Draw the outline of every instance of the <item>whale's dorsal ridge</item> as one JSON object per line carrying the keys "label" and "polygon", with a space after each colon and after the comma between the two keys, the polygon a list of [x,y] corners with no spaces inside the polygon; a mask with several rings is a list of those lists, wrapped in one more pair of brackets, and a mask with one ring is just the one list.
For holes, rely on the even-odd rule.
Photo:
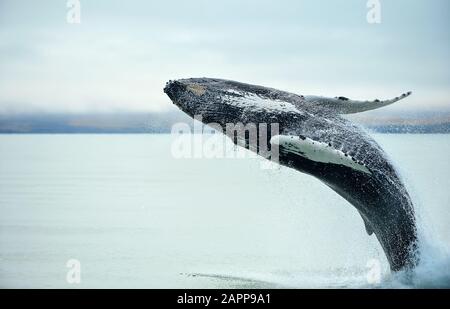
{"label": "whale's dorsal ridge", "polygon": [[324,97],[316,96],[305,96],[304,98],[307,103],[316,105],[322,108],[325,108],[339,114],[351,114],[363,112],[380,108],[386,106],[390,105],[407,97],[413,93],[410,91],[392,99],[384,100],[378,100],[380,99],[362,101],[356,100],[352,100],[346,97],[341,96],[333,98]]}

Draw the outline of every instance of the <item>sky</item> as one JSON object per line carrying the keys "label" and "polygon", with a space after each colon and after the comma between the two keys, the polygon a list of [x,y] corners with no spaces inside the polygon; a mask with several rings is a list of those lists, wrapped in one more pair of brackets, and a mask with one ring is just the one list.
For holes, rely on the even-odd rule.
{"label": "sky", "polygon": [[413,96],[388,108],[398,112],[416,110],[450,110],[450,0],[380,0],[381,23],[367,22],[368,0],[280,0],[276,1],[256,0],[229,0],[225,1],[199,0],[144,1],[80,0],[80,23],[67,23],[67,0],[0,0],[0,112],[106,112],[146,112],[169,111],[174,108],[162,89],[169,79],[196,77],[212,77],[229,79],[272,87],[300,94],[331,96],[344,96],[356,99],[391,98],[409,90],[413,90]]}

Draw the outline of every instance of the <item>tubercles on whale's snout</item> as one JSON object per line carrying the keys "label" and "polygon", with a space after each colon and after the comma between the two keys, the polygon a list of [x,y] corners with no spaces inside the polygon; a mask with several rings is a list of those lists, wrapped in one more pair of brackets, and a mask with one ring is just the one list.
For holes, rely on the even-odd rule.
{"label": "tubercles on whale's snout", "polygon": [[166,93],[173,102],[175,105],[179,96],[186,91],[186,86],[182,83],[178,81],[174,80],[176,81],[169,80],[166,84],[164,88],[164,93]]}

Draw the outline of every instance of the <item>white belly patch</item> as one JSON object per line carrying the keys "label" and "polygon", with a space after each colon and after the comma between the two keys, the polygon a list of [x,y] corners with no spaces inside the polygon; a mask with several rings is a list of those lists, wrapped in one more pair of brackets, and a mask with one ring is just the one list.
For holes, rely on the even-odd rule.
{"label": "white belly patch", "polygon": [[329,144],[312,140],[312,139],[306,137],[282,135],[276,135],[271,138],[270,143],[279,146],[281,151],[293,153],[299,155],[312,161],[324,163],[343,165],[368,174],[371,174],[370,170],[363,164],[355,160],[355,159],[341,151],[334,148]]}

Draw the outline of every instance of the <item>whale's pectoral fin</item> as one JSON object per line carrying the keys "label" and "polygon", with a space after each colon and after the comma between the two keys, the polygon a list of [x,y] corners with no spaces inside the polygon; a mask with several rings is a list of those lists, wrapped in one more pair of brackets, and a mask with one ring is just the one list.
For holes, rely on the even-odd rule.
{"label": "whale's pectoral fin", "polygon": [[360,214],[363,220],[366,231],[369,236],[373,234],[374,232],[370,225],[363,215],[358,211]]}
{"label": "whale's pectoral fin", "polygon": [[321,107],[327,108],[334,111],[339,114],[350,114],[368,111],[380,108],[394,103],[411,95],[413,92],[408,92],[402,94],[402,95],[389,100],[384,100],[362,101],[352,100],[345,97],[339,97],[331,98],[315,96],[305,96],[305,102],[317,105]]}
{"label": "whale's pectoral fin", "polygon": [[356,171],[371,175],[372,173],[365,164],[356,160],[352,157],[338,149],[333,148],[331,144],[317,141],[311,139],[303,136],[285,135],[276,135],[271,138],[270,142],[272,146],[279,146],[279,153],[288,153],[300,156],[309,160],[320,163],[341,165],[352,169]]}

